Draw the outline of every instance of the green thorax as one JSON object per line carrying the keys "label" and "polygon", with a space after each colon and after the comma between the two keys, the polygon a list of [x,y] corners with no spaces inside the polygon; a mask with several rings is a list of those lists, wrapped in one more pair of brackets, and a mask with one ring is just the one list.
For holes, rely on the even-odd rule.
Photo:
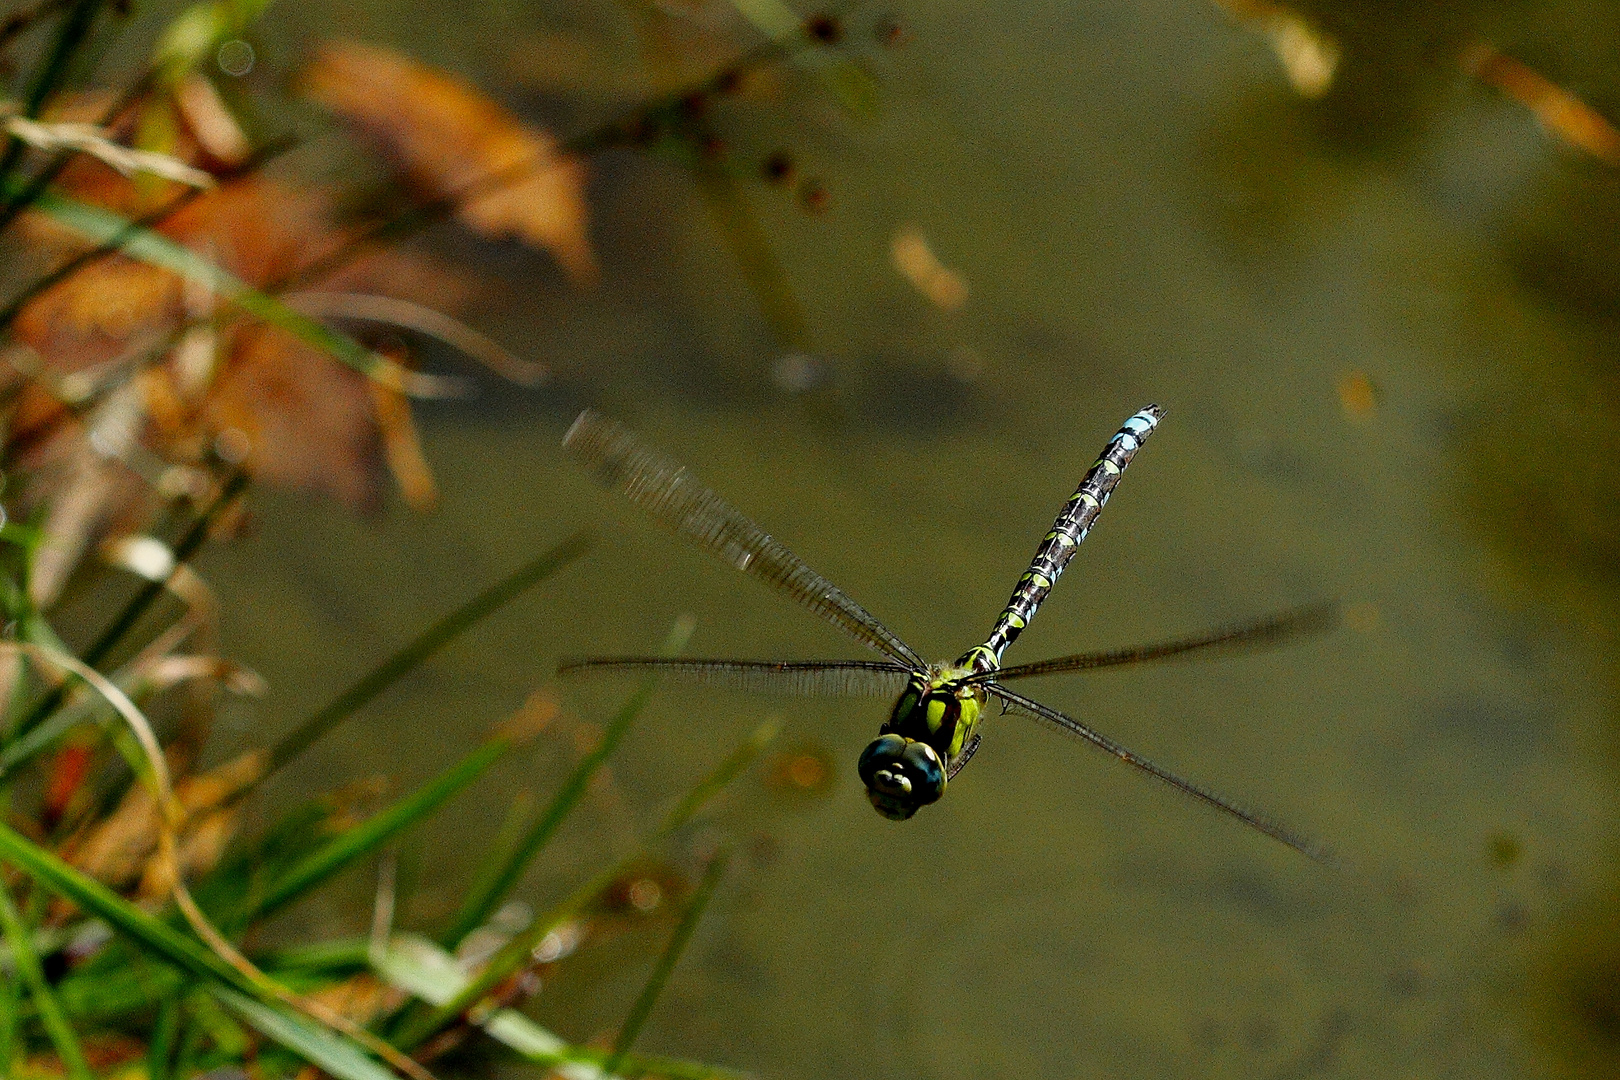
{"label": "green thorax", "polygon": [[929,745],[946,765],[956,759],[972,738],[986,701],[986,693],[979,685],[963,681],[977,669],[967,662],[971,654],[958,663],[934,665],[926,675],[913,675],[881,732],[897,734]]}

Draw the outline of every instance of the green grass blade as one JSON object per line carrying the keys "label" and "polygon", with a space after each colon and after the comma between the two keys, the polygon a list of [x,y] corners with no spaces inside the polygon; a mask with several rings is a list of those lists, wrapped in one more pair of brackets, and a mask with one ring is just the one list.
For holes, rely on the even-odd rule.
{"label": "green grass blade", "polygon": [[294,944],[261,956],[252,957],[261,969],[284,981],[289,977],[309,976],[341,978],[367,967],[369,939],[362,937]]}
{"label": "green grass blade", "polygon": [[251,993],[255,989],[240,973],[197,942],[139,908],[7,826],[0,824],[0,860],[13,863],[47,888],[101,919],[149,952],[198,977],[223,983]]}
{"label": "green grass blade", "polygon": [[76,1034],[68,1021],[54,992],[45,978],[39,956],[35,953],[27,930],[7,888],[0,880],[0,926],[9,944],[18,981],[27,985],[38,1015],[71,1080],[92,1080],[92,1074]]}
{"label": "green grass blade", "polygon": [[697,890],[692,897],[668,944],[651,971],[643,988],[626,1017],[614,1042],[612,1055],[603,1067],[605,1073],[615,1073],[645,1025],[659,996],[689,943],[708,905],[730,859],[730,851],[723,849],[711,859]]}
{"label": "green grass blade", "polygon": [[[439,1003],[450,999],[464,987],[468,979],[453,957],[432,941],[411,933],[395,934],[374,970],[389,985],[430,1003]],[[568,1073],[571,1080],[591,1080],[592,1074],[600,1076],[609,1051],[571,1044],[516,1010],[505,1008],[496,1010],[479,1022],[487,1034],[529,1062],[554,1068],[561,1065],[590,1066],[592,1071],[575,1070]],[[642,1074],[651,1073],[676,1080],[700,1080],[737,1074],[696,1062],[631,1054],[622,1061],[627,1073]]]}
{"label": "green grass blade", "polygon": [[291,902],[357,859],[375,850],[401,831],[431,815],[446,801],[480,776],[514,745],[512,737],[498,736],[487,741],[456,764],[409,796],[336,836],[294,866],[270,885],[254,909],[253,917],[262,917]]}
{"label": "green grass blade", "polygon": [[21,1003],[19,979],[11,977],[0,978],[0,1077],[12,1077],[20,1048],[19,1033]]}
{"label": "green grass blade", "polygon": [[369,1057],[354,1043],[303,1017],[287,1013],[267,1005],[253,997],[214,983],[207,988],[215,1000],[258,1031],[334,1076],[347,1080],[398,1080],[395,1074]]}
{"label": "green grass blade", "polygon": [[443,940],[448,945],[458,942],[469,932],[483,924],[510,892],[532,860],[539,853],[586,792],[591,779],[611,754],[652,696],[653,686],[649,684],[637,690],[609,724],[596,748],[578,763],[545,811],[514,846],[502,866],[471,890]]}
{"label": "green grass blade", "polygon": [[780,733],[780,724],[773,718],[761,724],[682,797],[668,813],[657,831],[648,841],[648,845],[669,835],[686,824],[714,797],[734,780],[764,749]]}
{"label": "green grass blade", "polygon": [[358,1045],[303,1018],[290,1015],[259,1000],[264,992],[245,976],[202,945],[134,905],[8,827],[0,823],[0,860],[15,864],[46,887],[100,918],[145,949],[201,980],[209,993],[243,1020],[274,1041],[343,1080],[397,1080],[392,1073],[368,1057]]}
{"label": "green grass blade", "polygon": [[174,1055],[177,1045],[182,1015],[181,1006],[182,994],[176,993],[164,999],[160,1004],[147,1051],[147,1080],[169,1080]]}
{"label": "green grass blade", "polygon": [[[465,894],[467,898],[487,895],[497,889],[499,880],[510,864],[523,840],[535,824],[535,800],[532,794],[521,790],[513,799],[501,826],[472,877]],[[450,948],[466,931],[452,939],[453,927],[440,943]]]}
{"label": "green grass blade", "polygon": [[547,935],[582,912],[603,890],[638,864],[651,844],[669,835],[694,816],[753,760],[775,735],[778,728],[773,721],[761,725],[680,800],[649,839],[617,863],[594,876],[559,905],[511,939],[486,963],[485,967],[452,998],[437,1005],[431,1014],[410,1018],[401,1028],[395,1044],[410,1048],[468,1010],[497,985],[529,961],[528,957]]}
{"label": "green grass blade", "polygon": [[584,553],[593,541],[589,532],[579,532],[520,567],[432,625],[418,637],[384,661],[285,736],[270,750],[268,776],[454,639]]}
{"label": "green grass blade", "polygon": [[[514,847],[504,865],[469,893],[451,926],[441,938],[441,942],[450,948],[471,931],[484,923],[504,900],[527,868],[582,798],[595,774],[611,755],[649,701],[656,688],[656,678],[649,678],[636,690],[608,725],[596,747],[579,762],[546,809]],[[669,656],[680,651],[690,633],[690,624],[678,624],[664,645],[663,653]]]}
{"label": "green grass blade", "polygon": [[[452,384],[413,372],[359,344],[356,340],[300,313],[274,297],[251,286],[212,261],[154,231],[140,227],[120,214],[52,192],[41,193],[30,207],[97,245],[116,245],[127,256],[173,273],[204,287],[247,314],[288,333],[331,356],[360,373],[396,389],[443,394]],[[12,194],[14,185],[7,185],[7,195]]]}

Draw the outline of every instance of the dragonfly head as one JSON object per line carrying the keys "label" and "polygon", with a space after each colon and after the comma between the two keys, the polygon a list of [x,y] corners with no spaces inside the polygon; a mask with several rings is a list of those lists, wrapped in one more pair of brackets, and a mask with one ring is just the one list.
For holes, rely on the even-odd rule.
{"label": "dragonfly head", "polygon": [[858,765],[859,775],[867,787],[869,799],[880,814],[893,820],[904,820],[914,815],[919,808],[938,800],[945,789],[946,773],[937,752],[928,744],[890,733],[878,736],[862,753]]}

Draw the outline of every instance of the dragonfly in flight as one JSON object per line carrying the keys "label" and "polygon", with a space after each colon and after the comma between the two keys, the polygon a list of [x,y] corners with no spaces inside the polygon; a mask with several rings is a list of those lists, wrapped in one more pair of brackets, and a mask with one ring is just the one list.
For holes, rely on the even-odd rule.
{"label": "dragonfly in flight", "polygon": [[563,660],[558,674],[633,673],[669,675],[698,684],[802,695],[879,696],[895,700],[890,717],[859,758],[858,771],[873,806],[885,817],[902,821],[938,799],[979,748],[979,724],[990,702],[1084,741],[1180,791],[1315,859],[1329,858],[1318,845],[1280,823],[1159,766],[1089,726],[1011,688],[1008,683],[1032,677],[1129,665],[1195,653],[1263,647],[1331,627],[1337,620],[1337,603],[1319,603],[1186,638],[1115,650],[1074,654],[1026,664],[1002,666],[1003,651],[1020,635],[1099,516],[1127,466],[1161,420],[1163,411],[1152,404],[1126,421],[1105,447],[1042,541],[986,640],[952,662],[930,663],[850,597],[698,480],[684,467],[650,447],[622,425],[590,409],[581,413],[565,436],[563,447],[606,487],[621,492],[671,530],[694,541],[843,630],[886,658],[789,661],[631,657]]}

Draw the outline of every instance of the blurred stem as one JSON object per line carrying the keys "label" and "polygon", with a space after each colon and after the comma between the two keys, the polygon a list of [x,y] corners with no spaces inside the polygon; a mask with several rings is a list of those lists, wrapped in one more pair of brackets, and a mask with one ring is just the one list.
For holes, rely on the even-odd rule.
{"label": "blurred stem", "polygon": [[[154,229],[212,189],[189,188],[163,206],[140,218],[132,220],[111,238],[71,258],[26,286],[0,312],[0,332],[9,328],[27,304],[48,290],[86,267],[117,253],[143,230]],[[284,139],[259,148],[248,160],[217,178],[222,184],[253,174],[266,163],[293,146],[296,140]],[[19,201],[25,197],[25,192],[19,194]]]}
{"label": "blurred stem", "polygon": [[[96,668],[165,590],[169,577],[161,581],[146,581],[113,621],[80,657],[88,665]],[[245,471],[236,471],[226,479],[219,495],[174,546],[172,575],[193,556],[210,534],[215,522],[246,488],[250,479]],[[47,694],[8,734],[8,742],[25,734],[61,706],[67,692],[65,683]]]}
{"label": "blurred stem", "polygon": [[373,851],[404,829],[432,814],[447,800],[480,776],[515,744],[512,737],[498,736],[487,741],[438,777],[399,802],[334,837],[273,882],[251,911],[251,918],[262,918],[295,899],[355,860]]}
{"label": "blurred stem", "polygon": [[39,956],[35,953],[29,934],[6,886],[0,880],[0,925],[9,944],[18,982],[27,985],[40,1020],[47,1032],[68,1076],[74,1080],[93,1080],[93,1076],[76,1035],[44,975]]}
{"label": "blurred stem", "polygon": [[778,733],[778,724],[767,720],[705,776],[667,813],[659,828],[624,858],[594,876],[556,907],[506,943],[462,991],[426,1016],[406,1014],[395,1044],[407,1047],[416,1045],[477,1004],[492,989],[530,961],[531,954],[549,934],[576,917],[611,884],[622,877],[642,859],[649,848],[691,820],[705,804],[727,786],[749,764]]}
{"label": "blurred stem", "polygon": [[[611,755],[650,699],[656,688],[657,678],[648,678],[630,697],[608,725],[596,747],[579,762],[546,809],[517,843],[503,866],[478,888],[471,890],[452,924],[441,939],[450,949],[472,930],[483,924],[506,897],[524,872],[584,795],[592,778]],[[662,655],[671,656],[680,651],[691,631],[690,623],[680,623],[673,629],[662,650]]]}
{"label": "blurred stem", "polygon": [[588,531],[579,532],[520,567],[446,615],[333,699],[329,704],[299,724],[270,749],[265,776],[272,774],[455,638],[585,552],[594,541]]}
{"label": "blurred stem", "polygon": [[182,1014],[181,1003],[187,988],[183,987],[162,1001],[154,1024],[147,1052],[147,1080],[169,1080],[180,1029]]}
{"label": "blurred stem", "polygon": [[0,50],[4,49],[18,36],[27,30],[38,20],[51,14],[65,6],[71,0],[41,0],[31,7],[18,10],[7,16],[4,23],[0,25]]}
{"label": "blurred stem", "polygon": [[711,858],[702,881],[689,903],[669,942],[651,972],[641,992],[626,1017],[614,1042],[612,1055],[602,1067],[605,1074],[613,1075],[636,1040],[649,1017],[657,1000],[690,940],[708,905],[730,859],[730,850],[723,849]]}
{"label": "blurred stem", "polygon": [[725,239],[742,275],[783,348],[793,352],[808,352],[812,347],[807,321],[785,273],[776,258],[768,237],[747,206],[733,179],[700,146],[697,147],[694,171],[715,225]]}
{"label": "blurred stem", "polygon": [[[64,15],[44,59],[25,96],[23,116],[37,119],[44,104],[60,83],[70,62],[90,30],[102,5],[102,0],[77,0]],[[10,178],[25,153],[25,143],[12,135],[0,160],[0,189]],[[16,215],[20,199],[10,199],[0,210],[0,229],[4,229]]]}

